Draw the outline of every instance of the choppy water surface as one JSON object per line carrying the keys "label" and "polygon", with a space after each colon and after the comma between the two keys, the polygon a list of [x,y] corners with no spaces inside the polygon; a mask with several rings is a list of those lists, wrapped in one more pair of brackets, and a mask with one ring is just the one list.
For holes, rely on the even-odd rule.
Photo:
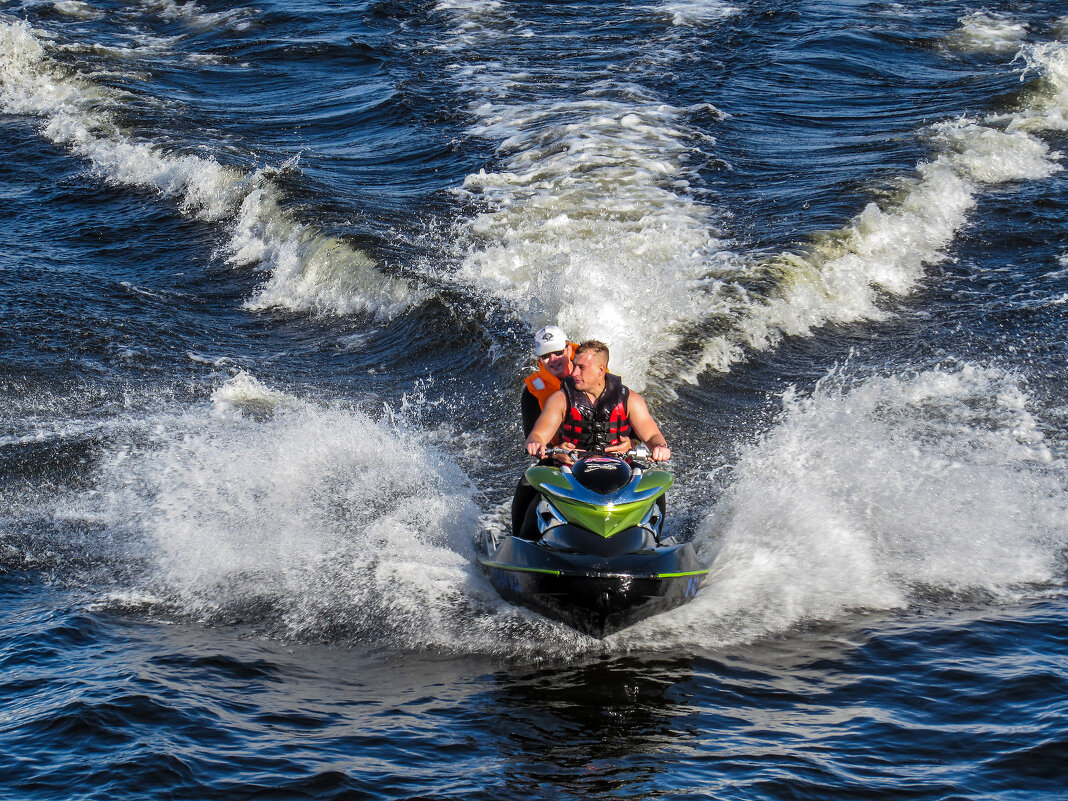
{"label": "choppy water surface", "polygon": [[[1062,799],[1068,753],[1066,599],[1068,401],[1064,312],[1068,305],[1068,7],[1058,3],[497,2],[253,3],[0,2],[0,418],[0,740],[5,798],[407,798]],[[599,642],[502,602],[474,566],[472,539],[480,527],[497,525],[522,467],[517,401],[532,331],[550,321],[611,344],[613,369],[647,396],[676,452],[671,526],[713,564],[709,580],[691,604]]]}

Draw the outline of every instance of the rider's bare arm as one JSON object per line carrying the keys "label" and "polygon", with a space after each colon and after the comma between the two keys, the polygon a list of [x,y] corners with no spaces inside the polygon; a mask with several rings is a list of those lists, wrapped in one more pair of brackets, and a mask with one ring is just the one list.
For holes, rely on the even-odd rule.
{"label": "rider's bare arm", "polygon": [[649,412],[645,400],[638,394],[631,391],[628,402],[627,411],[631,426],[638,438],[651,449],[651,458],[656,461],[665,461],[671,458],[671,451],[657,424]]}

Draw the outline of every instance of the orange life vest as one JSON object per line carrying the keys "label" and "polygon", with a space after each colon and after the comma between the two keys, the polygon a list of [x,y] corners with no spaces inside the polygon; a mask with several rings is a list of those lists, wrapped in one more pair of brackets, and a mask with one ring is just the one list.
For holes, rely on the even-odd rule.
{"label": "orange life vest", "polygon": [[[553,375],[546,370],[539,359],[538,364],[538,370],[528,376],[524,380],[526,387],[538,400],[540,407],[544,409],[545,403],[549,397],[561,388],[561,379]],[[577,347],[575,343],[567,342],[568,359],[573,358],[574,352]]]}

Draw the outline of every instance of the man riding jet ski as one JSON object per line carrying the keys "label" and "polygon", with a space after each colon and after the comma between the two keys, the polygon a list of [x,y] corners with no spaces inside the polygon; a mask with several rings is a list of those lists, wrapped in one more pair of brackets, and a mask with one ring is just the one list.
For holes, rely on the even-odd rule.
{"label": "man riding jet ski", "polygon": [[596,340],[589,340],[578,346],[573,357],[571,375],[561,381],[561,389],[545,401],[542,412],[526,440],[527,453],[545,459],[545,449],[555,436],[559,435],[563,449],[599,447],[609,453],[628,450],[625,440],[633,434],[652,449],[651,458],[656,462],[670,459],[670,449],[641,396],[625,387],[619,377],[608,372],[609,350],[605,344]]}
{"label": "man riding jet ski", "polygon": [[[559,443],[564,449],[579,449],[615,453],[626,452],[632,445],[632,435],[653,448],[652,459],[660,461],[670,459],[670,449],[641,397],[624,386],[620,378],[608,372],[609,349],[605,344],[596,340],[590,340],[573,348],[567,343],[567,348],[558,355],[558,363],[563,363],[565,354],[569,353],[570,374],[556,379],[560,389],[540,400],[543,409],[529,430],[527,426],[527,411],[524,407],[524,426],[527,452],[542,459],[544,464],[571,464],[571,458],[561,453],[555,459],[546,457],[545,447]],[[529,508],[537,494],[525,476],[518,484],[513,497],[511,513],[513,535],[520,535]],[[566,343],[564,332],[555,326],[540,329],[535,339],[536,350],[540,351],[557,340]],[[526,381],[529,390],[531,376]]]}
{"label": "man riding jet ski", "polygon": [[[561,390],[551,395],[527,440],[527,452],[544,460],[526,471],[525,482],[535,500],[513,526],[513,534],[502,538],[484,531],[479,562],[503,597],[599,637],[686,602],[695,595],[707,571],[698,561],[691,545],[662,537],[665,494],[674,480],[669,472],[645,469],[633,459],[667,460],[671,451],[640,396],[629,391],[616,376],[607,373],[608,348],[592,340],[577,347],[572,375],[563,381]],[[632,433],[653,447],[628,450]],[[562,442],[561,448],[546,448],[557,432]]]}

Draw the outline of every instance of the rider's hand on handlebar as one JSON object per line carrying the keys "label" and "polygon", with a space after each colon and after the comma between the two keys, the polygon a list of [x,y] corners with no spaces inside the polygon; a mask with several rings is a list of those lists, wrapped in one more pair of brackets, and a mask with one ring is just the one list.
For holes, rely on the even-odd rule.
{"label": "rider's hand on handlebar", "polygon": [[665,445],[657,445],[652,448],[650,458],[654,461],[668,461],[671,457],[671,449]]}
{"label": "rider's hand on handlebar", "polygon": [[572,451],[576,451],[576,446],[571,443],[562,443],[559,447],[554,450],[556,451],[553,455],[556,461],[560,464],[566,466],[573,466],[575,462],[574,458],[569,455],[559,453],[560,450]]}

